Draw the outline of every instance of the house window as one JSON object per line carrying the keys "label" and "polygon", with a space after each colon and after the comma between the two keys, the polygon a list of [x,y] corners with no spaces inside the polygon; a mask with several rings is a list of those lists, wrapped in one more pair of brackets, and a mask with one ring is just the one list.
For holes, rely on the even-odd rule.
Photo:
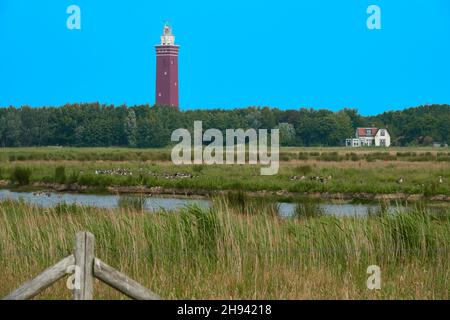
{"label": "house window", "polygon": [[366,129],[366,135],[370,136],[372,134],[372,130],[370,129]]}
{"label": "house window", "polygon": [[385,130],[381,130],[380,135],[384,137],[385,135]]}
{"label": "house window", "polygon": [[386,140],[385,139],[381,139],[380,142],[380,146],[384,146],[382,147],[386,146]]}

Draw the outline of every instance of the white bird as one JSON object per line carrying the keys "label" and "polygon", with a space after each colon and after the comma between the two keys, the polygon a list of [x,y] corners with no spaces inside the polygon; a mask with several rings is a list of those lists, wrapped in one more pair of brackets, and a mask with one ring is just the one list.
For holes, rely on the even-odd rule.
{"label": "white bird", "polygon": [[403,177],[401,177],[398,181],[399,184],[402,184],[404,181]]}
{"label": "white bird", "polygon": [[439,178],[439,183],[442,184],[443,183],[443,179],[441,175]]}

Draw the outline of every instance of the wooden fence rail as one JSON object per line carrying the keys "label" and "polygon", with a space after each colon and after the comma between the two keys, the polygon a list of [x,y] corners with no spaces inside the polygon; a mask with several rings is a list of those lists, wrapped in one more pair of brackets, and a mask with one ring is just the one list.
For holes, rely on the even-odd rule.
{"label": "wooden fence rail", "polygon": [[138,300],[159,300],[160,297],[132,279],[121,273],[95,257],[95,239],[94,235],[88,232],[81,232],[76,235],[74,254],[67,257],[44,271],[39,275],[33,279],[25,283],[19,288],[10,293],[4,300],[26,300],[31,299],[56,282],[68,275],[75,274],[75,279],[73,289],[73,300],[93,300],[93,289],[94,277],[98,279],[131,298]]}

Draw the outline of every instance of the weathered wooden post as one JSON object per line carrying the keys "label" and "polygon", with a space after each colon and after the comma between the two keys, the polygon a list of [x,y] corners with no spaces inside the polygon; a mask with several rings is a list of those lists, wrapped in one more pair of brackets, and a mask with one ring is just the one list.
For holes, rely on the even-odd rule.
{"label": "weathered wooden post", "polygon": [[47,269],[35,278],[25,283],[19,288],[15,290],[3,300],[27,300],[31,299],[37,295],[51,285],[62,278],[66,276],[68,268],[73,265],[75,260],[73,255],[70,256],[62,260],[55,265]]}
{"label": "weathered wooden post", "polygon": [[76,240],[74,253],[53,266],[49,268],[33,279],[27,282],[3,299],[8,300],[25,300],[33,298],[45,289],[57,281],[70,274],[74,273],[75,281],[73,288],[73,296],[74,300],[93,300],[93,285],[95,277],[124,294],[133,299],[146,300],[157,300],[161,299],[160,297],[137,282],[116,270],[95,257],[95,239],[94,235],[88,232],[80,232],[76,234]]}
{"label": "weathered wooden post", "polygon": [[116,270],[100,260],[95,257],[94,269],[94,273],[95,277],[99,279],[113,288],[133,299],[138,300],[160,300],[161,298],[157,295],[130,278]]}
{"label": "weathered wooden post", "polygon": [[76,239],[74,255],[75,255],[75,285],[73,291],[74,300],[93,300],[93,284],[94,280],[93,276],[94,262],[95,238],[93,234],[88,232],[81,232],[76,234]]}

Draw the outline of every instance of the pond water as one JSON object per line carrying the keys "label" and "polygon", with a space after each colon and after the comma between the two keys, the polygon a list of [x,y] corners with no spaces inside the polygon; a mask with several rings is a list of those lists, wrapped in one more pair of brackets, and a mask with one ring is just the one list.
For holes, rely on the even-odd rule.
{"label": "pond water", "polygon": [[[330,215],[343,216],[364,216],[371,212],[376,212],[380,207],[376,205],[356,204],[340,203],[320,203],[319,206],[322,210],[324,214]],[[297,205],[294,203],[279,203],[278,209],[280,216],[285,217],[290,217],[294,214]],[[388,210],[393,212],[397,208],[389,208]]]}
{"label": "pond water", "polygon": [[[80,194],[41,192],[15,192],[7,190],[0,190],[0,200],[22,200],[26,203],[46,208],[54,207],[59,204],[66,204],[70,205],[74,204],[82,206],[89,206],[108,209],[113,209],[119,206],[120,196],[114,195],[96,195]],[[166,196],[168,197],[145,197],[145,209],[149,211],[168,210],[176,210],[191,205],[196,205],[202,208],[207,208],[211,206],[212,202],[207,199],[198,199],[192,198],[188,199]],[[319,205],[324,213],[329,215],[344,216],[363,216],[380,208],[376,205],[364,204],[332,203],[321,203]],[[289,217],[293,215],[297,205],[293,203],[278,203],[278,210],[281,217]],[[388,209],[392,211],[397,209],[395,206]]]}

